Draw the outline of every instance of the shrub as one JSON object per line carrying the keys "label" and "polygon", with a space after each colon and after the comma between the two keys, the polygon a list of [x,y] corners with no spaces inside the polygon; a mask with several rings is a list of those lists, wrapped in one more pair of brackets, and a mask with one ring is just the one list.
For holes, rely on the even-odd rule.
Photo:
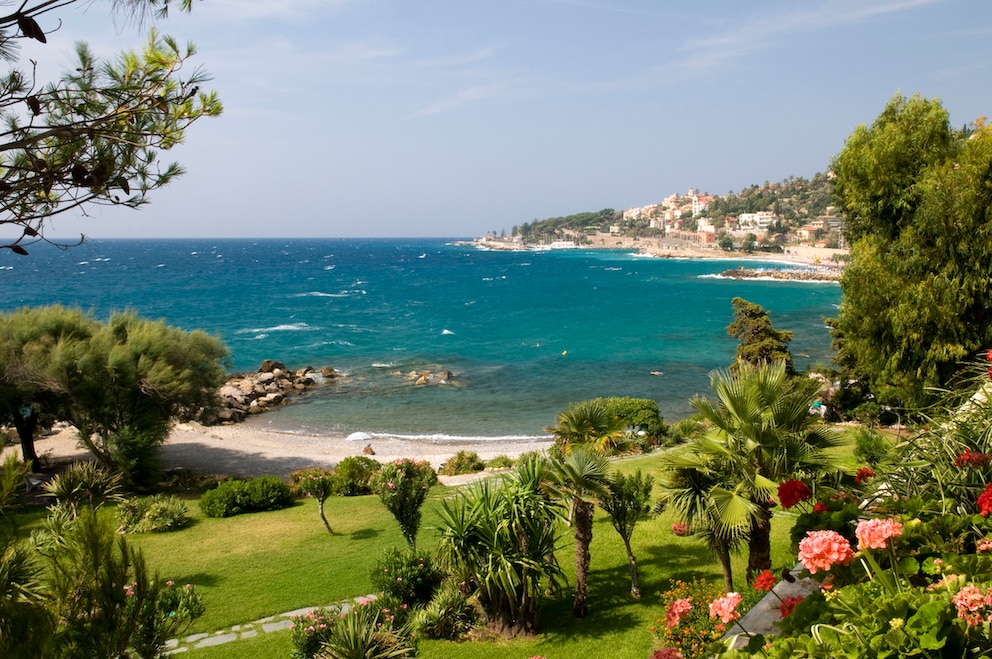
{"label": "shrub", "polygon": [[658,619],[651,629],[665,648],[674,648],[687,657],[698,657],[707,655],[705,651],[708,644],[721,635],[716,629],[716,621],[709,616],[709,603],[724,595],[722,587],[701,578],[688,583],[680,580],[671,580],[669,589],[660,596],[666,614]]}
{"label": "shrub", "polygon": [[416,610],[411,617],[410,627],[414,633],[428,638],[453,640],[459,637],[470,628],[474,620],[474,611],[456,580],[448,578],[438,589],[431,600],[424,608]]}
{"label": "shrub", "polygon": [[382,467],[381,463],[366,456],[353,456],[345,458],[339,462],[335,469],[336,476],[335,493],[340,496],[358,496],[373,494],[372,481]]}
{"label": "shrub", "polygon": [[205,492],[201,497],[199,504],[203,513],[209,517],[227,517],[243,513],[276,510],[292,505],[294,498],[289,485],[276,476],[264,476],[245,481],[234,479],[220,483],[217,488]]}
{"label": "shrub", "polygon": [[473,473],[481,471],[486,467],[475,451],[460,451],[445,462],[438,474],[449,476],[455,475]]}
{"label": "shrub", "polygon": [[408,549],[393,549],[387,550],[377,562],[370,575],[373,588],[381,594],[394,597],[401,603],[410,606],[429,602],[442,579],[442,574],[429,554]]}
{"label": "shrub", "polygon": [[189,524],[188,509],[185,503],[176,497],[158,494],[151,497],[144,497],[128,499],[120,504],[117,509],[118,529],[124,532],[146,533],[151,532],[167,532],[181,529]]}
{"label": "shrub", "polygon": [[324,608],[316,608],[298,616],[292,616],[291,621],[290,632],[293,646],[292,659],[312,659],[317,656],[323,646],[330,638],[332,631],[335,614]]}
{"label": "shrub", "polygon": [[855,447],[853,452],[855,459],[859,462],[871,465],[877,465],[888,457],[890,449],[890,443],[879,433],[870,428],[858,428],[855,432]]}
{"label": "shrub", "polygon": [[389,625],[382,622],[379,603],[367,602],[352,607],[344,614],[335,619],[330,637],[323,647],[323,656],[333,659],[389,659],[415,655],[415,649]]}
{"label": "shrub", "polygon": [[641,399],[630,397],[607,397],[594,400],[604,405],[611,414],[619,418],[630,428],[637,432],[643,432],[649,446],[657,445],[661,443],[667,433],[667,427],[661,415],[656,401],[648,399]]}
{"label": "shrub", "polygon": [[430,488],[437,482],[437,476],[430,464],[424,461],[416,461],[408,459],[400,459],[383,466],[372,482],[373,489],[379,496],[383,504],[399,523],[402,534],[411,548],[415,548],[417,534],[421,520],[421,508]]}
{"label": "shrub", "polygon": [[121,478],[119,474],[113,473],[92,462],[78,462],[72,464],[49,481],[44,487],[47,495],[55,498],[58,505],[65,507],[73,518],[77,517],[78,508],[84,504],[96,509],[107,501],[121,501]]}
{"label": "shrub", "polygon": [[514,460],[507,455],[503,454],[504,455],[498,455],[486,462],[486,468],[493,469],[503,469],[512,468],[514,465]]}

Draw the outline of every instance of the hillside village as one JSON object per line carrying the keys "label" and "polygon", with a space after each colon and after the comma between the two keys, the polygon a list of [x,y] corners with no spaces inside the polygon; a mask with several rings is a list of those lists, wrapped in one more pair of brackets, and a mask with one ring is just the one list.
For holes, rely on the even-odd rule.
{"label": "hillside village", "polygon": [[790,244],[824,248],[844,248],[843,221],[832,205],[832,175],[818,173],[813,179],[791,178],[782,182],[753,186],[739,193],[719,196],[689,188],[686,194],[672,193],[659,203],[617,211],[612,209],[535,221],[514,227],[509,236],[492,232],[476,242],[492,248],[523,249],[538,247],[562,248],[583,245],[630,246],[638,244],[714,248],[726,250],[781,252]]}

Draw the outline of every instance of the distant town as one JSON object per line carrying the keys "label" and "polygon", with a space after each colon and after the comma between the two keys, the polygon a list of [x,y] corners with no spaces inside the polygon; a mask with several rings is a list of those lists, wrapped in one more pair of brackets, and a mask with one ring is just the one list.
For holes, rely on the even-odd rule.
{"label": "distant town", "polygon": [[513,227],[510,233],[493,231],[475,241],[479,246],[497,249],[556,249],[585,246],[636,248],[652,252],[694,252],[700,250],[751,253],[761,252],[783,254],[796,247],[824,249],[839,255],[844,251],[843,221],[833,205],[832,175],[818,173],[813,179],[791,178],[779,183],[768,183],[724,196],[719,196],[689,188],[686,194],[671,194],[658,203],[619,211],[612,209],[534,221]]}

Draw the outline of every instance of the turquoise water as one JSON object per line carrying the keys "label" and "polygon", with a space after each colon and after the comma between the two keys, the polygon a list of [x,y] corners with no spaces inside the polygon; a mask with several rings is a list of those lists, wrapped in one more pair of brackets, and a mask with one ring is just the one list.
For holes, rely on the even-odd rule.
{"label": "turquoise water", "polygon": [[[708,391],[708,372],[730,364],[737,344],[724,330],[731,319],[731,299],[737,295],[768,308],[776,327],[795,332],[792,350],[799,367],[830,360],[830,339],[821,317],[834,315],[841,292],[835,284],[729,280],[712,276],[740,262],[654,259],[619,251],[495,252],[433,240],[198,240],[92,241],[66,251],[36,246],[29,257],[0,252],[0,278],[4,309],[53,303],[80,306],[103,318],[113,309],[130,309],[187,329],[202,328],[221,337],[231,351],[230,371],[255,370],[262,359],[275,358],[291,367],[328,365],[348,375],[342,382],[310,394],[303,401],[262,417],[267,425],[316,432],[362,431],[410,436],[535,436],[569,403],[597,396],[625,395],[655,399],[668,420],[689,414],[689,396]],[[412,370],[454,371],[456,381],[446,386],[413,387],[404,376]]]}

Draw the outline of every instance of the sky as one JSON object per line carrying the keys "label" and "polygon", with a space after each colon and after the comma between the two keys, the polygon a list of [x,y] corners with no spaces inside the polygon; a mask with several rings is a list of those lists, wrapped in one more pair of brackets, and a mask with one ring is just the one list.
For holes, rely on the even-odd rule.
{"label": "sky", "polygon": [[[207,70],[226,110],[221,117],[202,119],[189,128],[184,144],[161,156],[184,164],[188,174],[154,194],[144,209],[95,208],[87,216],[61,217],[51,223],[49,236],[136,237],[474,237],[547,217],[652,204],[689,188],[721,195],[753,185],[824,172],[858,124],[871,124],[895,93],[941,98],[955,128],[992,113],[992,2],[981,0],[693,0],[194,0],[193,11],[156,22],[159,31],[198,45],[193,63]],[[22,55],[39,61],[39,71],[51,77],[72,64],[73,43],[82,39],[104,58],[142,45],[144,29],[111,14],[109,0],[76,3],[38,19],[49,35],[47,45],[25,43]]]}

